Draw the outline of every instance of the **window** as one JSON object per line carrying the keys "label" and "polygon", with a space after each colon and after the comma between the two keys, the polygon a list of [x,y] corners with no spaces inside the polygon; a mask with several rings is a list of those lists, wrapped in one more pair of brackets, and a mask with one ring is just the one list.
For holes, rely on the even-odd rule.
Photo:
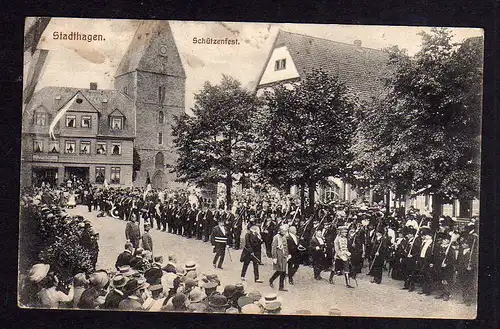
{"label": "window", "polygon": [[164,156],[162,152],[158,152],[155,157],[155,167],[156,169],[160,168],[164,168]]}
{"label": "window", "polygon": [[121,144],[119,143],[113,143],[112,146],[112,155],[121,155]]}
{"label": "window", "polygon": [[165,93],[166,91],[165,86],[159,86],[158,90],[158,94],[159,104],[163,104],[165,99]]}
{"label": "window", "polygon": [[76,145],[75,141],[66,141],[65,146],[65,153],[70,154],[74,154],[75,152]]}
{"label": "window", "polygon": [[95,179],[96,183],[101,184],[103,184],[105,179],[105,167],[96,167],[95,170]]}
{"label": "window", "polygon": [[280,70],[284,70],[286,67],[286,59],[279,59],[281,60],[276,60],[275,62],[275,66],[274,70],[276,71]]}
{"label": "window", "polygon": [[84,128],[89,128],[91,127],[91,123],[92,119],[91,116],[82,116],[81,121],[81,127]]}
{"label": "window", "polygon": [[45,113],[35,113],[35,125],[40,126],[46,126],[47,124],[47,114]]}
{"label": "window", "polygon": [[123,128],[123,118],[121,117],[112,117],[111,120],[111,126],[113,130],[122,130]]}
{"label": "window", "polygon": [[90,154],[90,148],[91,146],[89,141],[81,141],[80,144],[80,154]]}
{"label": "window", "polygon": [[33,147],[34,153],[39,153],[43,152],[43,141],[38,140],[34,140],[33,143]]}
{"label": "window", "polygon": [[107,147],[106,143],[102,142],[98,142],[97,145],[96,149],[96,153],[99,155],[106,155],[107,151]]}
{"label": "window", "polygon": [[163,124],[164,122],[164,115],[163,111],[159,111],[158,118],[158,122],[159,124]]}
{"label": "window", "polygon": [[57,141],[52,141],[50,142],[49,143],[49,152],[52,153],[59,153],[59,142]]}
{"label": "window", "polygon": [[113,184],[119,184],[120,182],[120,168],[118,167],[111,167],[111,173],[110,182]]}
{"label": "window", "polygon": [[76,126],[76,116],[72,115],[67,115],[66,118],[66,127],[73,128],[77,127]]}
{"label": "window", "polygon": [[163,136],[162,132],[159,132],[158,135],[158,144],[161,144],[159,145],[163,144]]}

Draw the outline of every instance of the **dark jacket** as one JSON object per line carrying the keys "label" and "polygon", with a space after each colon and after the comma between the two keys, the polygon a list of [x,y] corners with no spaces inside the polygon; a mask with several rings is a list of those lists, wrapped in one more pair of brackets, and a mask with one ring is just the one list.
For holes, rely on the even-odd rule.
{"label": "dark jacket", "polygon": [[[260,264],[261,260],[261,250],[262,250],[261,246],[263,242],[258,236],[250,232],[248,232],[245,236],[245,245],[242,251],[240,262],[241,260],[242,262],[255,260],[257,258]],[[256,257],[253,257],[252,254]]]}
{"label": "dark jacket", "polygon": [[120,254],[119,255],[115,264],[115,266],[117,269],[121,266],[128,265],[130,265],[131,261],[133,258],[133,256],[131,252],[127,251],[124,251]]}
{"label": "dark jacket", "polygon": [[299,238],[299,236],[295,235],[297,240],[297,244],[289,234],[287,237],[287,241],[289,253],[291,256],[291,261],[294,261],[299,259],[300,255],[300,253],[298,249],[298,244],[300,243]]}
{"label": "dark jacket", "polygon": [[120,291],[113,289],[106,296],[106,298],[104,304],[99,308],[104,309],[117,309],[119,308],[119,304],[124,298],[124,294]]}
{"label": "dark jacket", "polygon": [[213,228],[213,229],[211,237],[211,243],[215,248],[216,249],[225,248],[226,246],[229,235],[229,231],[226,227],[225,230],[225,234],[224,234],[219,226],[217,226]]}

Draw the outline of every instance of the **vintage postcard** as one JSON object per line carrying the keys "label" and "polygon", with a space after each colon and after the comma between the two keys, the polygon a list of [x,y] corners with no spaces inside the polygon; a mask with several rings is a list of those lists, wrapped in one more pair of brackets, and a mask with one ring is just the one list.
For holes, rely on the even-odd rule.
{"label": "vintage postcard", "polygon": [[171,21],[32,17],[25,20],[18,304],[21,308],[116,310],[129,311],[470,319],[476,318],[480,215],[479,197],[483,59],[483,30],[475,28]]}

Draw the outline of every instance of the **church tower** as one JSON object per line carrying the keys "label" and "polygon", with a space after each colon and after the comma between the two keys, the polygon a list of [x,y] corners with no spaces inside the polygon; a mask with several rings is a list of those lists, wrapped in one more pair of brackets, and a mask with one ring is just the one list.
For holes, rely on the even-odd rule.
{"label": "church tower", "polygon": [[169,173],[176,160],[176,154],[173,142],[172,129],[173,117],[185,113],[185,72],[168,21],[143,21],[139,26],[122,61],[118,67],[115,77],[115,88],[133,99],[135,105],[136,121],[136,137],[134,146],[138,152],[141,160],[141,169],[137,174],[134,186],[145,186],[148,175],[154,188],[163,188],[175,185],[175,174]]}

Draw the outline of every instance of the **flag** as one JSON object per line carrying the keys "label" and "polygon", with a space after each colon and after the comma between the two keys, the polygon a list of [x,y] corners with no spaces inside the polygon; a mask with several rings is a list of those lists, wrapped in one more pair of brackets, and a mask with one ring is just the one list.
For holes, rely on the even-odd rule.
{"label": "flag", "polygon": [[54,129],[57,124],[73,104],[77,98],[77,94],[75,94],[72,99],[65,104],[58,112],[52,121],[49,127],[49,136],[52,140],[56,140],[55,134],[54,133]]}

